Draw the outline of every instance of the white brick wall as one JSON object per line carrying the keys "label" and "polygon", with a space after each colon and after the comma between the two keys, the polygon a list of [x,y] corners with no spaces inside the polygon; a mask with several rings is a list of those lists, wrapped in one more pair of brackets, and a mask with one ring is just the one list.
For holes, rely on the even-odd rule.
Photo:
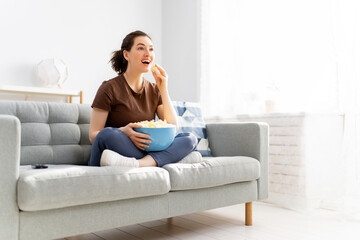
{"label": "white brick wall", "polygon": [[[266,201],[285,207],[295,209],[299,209],[319,207],[322,201],[321,195],[322,189],[327,183],[319,180],[319,176],[326,174],[332,174],[333,172],[326,173],[321,166],[326,164],[330,157],[336,158],[339,154],[338,149],[329,149],[329,146],[339,143],[342,130],[342,116],[334,114],[309,114],[301,113],[297,114],[275,113],[265,113],[267,114],[245,115],[241,115],[234,119],[207,119],[208,122],[265,122],[269,124],[269,197]],[[320,141],[314,145],[317,139]]]}

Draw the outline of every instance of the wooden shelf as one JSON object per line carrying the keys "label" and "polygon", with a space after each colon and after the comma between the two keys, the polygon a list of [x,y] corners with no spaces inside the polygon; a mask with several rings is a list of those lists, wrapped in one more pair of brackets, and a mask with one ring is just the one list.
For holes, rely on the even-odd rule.
{"label": "wooden shelf", "polygon": [[63,89],[49,88],[34,87],[20,86],[4,85],[0,85],[0,92],[13,93],[23,94],[28,95],[45,95],[60,96],[69,97],[69,102],[72,103],[72,98],[75,97],[80,97],[80,104],[84,103],[83,102],[83,92],[81,91]]}

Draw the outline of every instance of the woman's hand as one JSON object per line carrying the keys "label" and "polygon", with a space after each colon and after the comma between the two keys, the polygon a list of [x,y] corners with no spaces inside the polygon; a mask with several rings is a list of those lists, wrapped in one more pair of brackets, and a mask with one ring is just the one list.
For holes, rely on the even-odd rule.
{"label": "woman's hand", "polygon": [[168,77],[164,69],[158,65],[156,63],[151,69],[151,71],[154,77],[158,88],[160,92],[168,91],[167,90],[167,85]]}
{"label": "woman's hand", "polygon": [[140,133],[133,130],[133,128],[142,127],[141,125],[134,123],[130,123],[124,127],[120,127],[119,129],[126,135],[127,135],[134,144],[137,147],[142,150],[146,150],[144,148],[150,146],[147,144],[144,143],[151,143],[151,140],[144,138],[149,138],[150,136],[146,134]]}

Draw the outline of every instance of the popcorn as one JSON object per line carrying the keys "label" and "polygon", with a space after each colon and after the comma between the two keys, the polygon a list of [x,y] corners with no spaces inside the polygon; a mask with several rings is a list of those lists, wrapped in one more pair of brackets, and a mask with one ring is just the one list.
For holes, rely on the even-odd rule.
{"label": "popcorn", "polygon": [[156,69],[156,65],[154,65],[151,67],[151,71],[155,72],[157,68]]}
{"label": "popcorn", "polygon": [[145,120],[146,121],[137,122],[135,123],[141,125],[142,127],[149,128],[161,128],[174,127],[175,125],[167,123],[166,120],[164,121],[160,119],[161,120],[156,121],[152,120],[151,121]]}

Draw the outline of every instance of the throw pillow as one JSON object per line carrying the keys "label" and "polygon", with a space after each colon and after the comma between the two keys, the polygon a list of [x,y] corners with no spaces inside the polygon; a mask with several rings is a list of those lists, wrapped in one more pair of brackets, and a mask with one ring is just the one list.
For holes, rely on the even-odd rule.
{"label": "throw pillow", "polygon": [[187,132],[193,133],[198,139],[198,144],[196,150],[200,152],[202,156],[211,156],[211,151],[209,147],[209,144],[206,133],[206,127],[205,122],[202,116],[201,108],[199,103],[179,101],[173,101],[172,103],[177,113],[178,129],[178,133]]}

